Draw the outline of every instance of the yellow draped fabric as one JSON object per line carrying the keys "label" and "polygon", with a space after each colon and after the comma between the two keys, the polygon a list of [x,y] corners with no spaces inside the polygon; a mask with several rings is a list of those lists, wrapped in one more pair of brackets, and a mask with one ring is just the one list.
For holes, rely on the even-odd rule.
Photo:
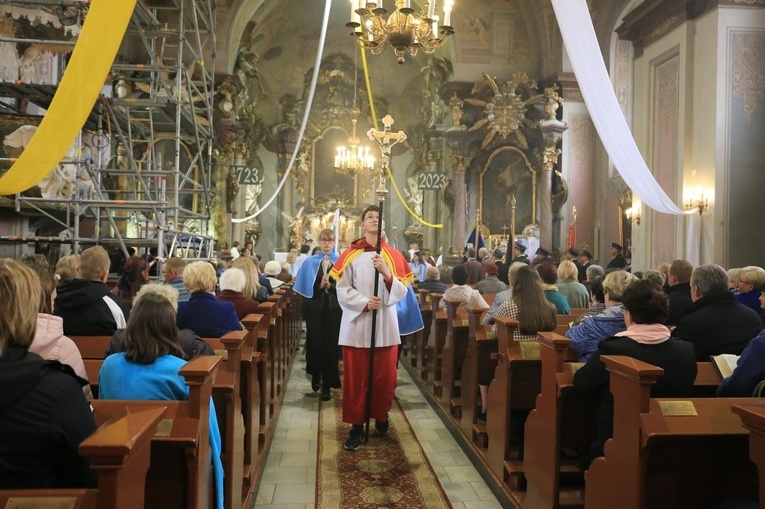
{"label": "yellow draped fabric", "polygon": [[0,195],[15,194],[28,189],[36,184],[44,177],[61,161],[84,124],[100,93],[120,45],[137,0],[92,0],[87,16],[69,63],[50,106],[34,136],[19,158],[0,180]]}

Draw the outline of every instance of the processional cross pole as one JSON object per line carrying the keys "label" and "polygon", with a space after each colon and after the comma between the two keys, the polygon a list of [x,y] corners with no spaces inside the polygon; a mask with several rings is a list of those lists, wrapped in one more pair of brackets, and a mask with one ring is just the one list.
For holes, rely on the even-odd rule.
{"label": "processional cross pole", "polygon": [[[387,182],[387,173],[390,166],[391,147],[407,139],[406,134],[402,131],[394,133],[390,130],[394,120],[390,115],[386,115],[382,120],[384,127],[383,132],[372,128],[367,133],[368,137],[378,143],[381,149],[381,167],[378,187],[376,191],[379,202],[379,216],[376,245],[376,253],[380,255],[383,224],[384,203],[388,193],[386,186]],[[366,409],[365,441],[369,440],[371,409],[372,403],[374,371],[374,361],[377,327],[377,308],[372,313],[371,337],[366,402]],[[379,271],[375,270],[373,295],[377,298],[379,291]]]}

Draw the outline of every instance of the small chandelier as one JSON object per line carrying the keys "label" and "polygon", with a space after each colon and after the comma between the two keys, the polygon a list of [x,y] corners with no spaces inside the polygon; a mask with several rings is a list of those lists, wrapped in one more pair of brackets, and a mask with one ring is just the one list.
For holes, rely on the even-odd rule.
{"label": "small chandelier", "polygon": [[351,111],[352,121],[352,135],[348,138],[349,149],[344,146],[338,147],[336,156],[335,157],[334,168],[340,173],[351,175],[360,174],[370,174],[374,172],[375,159],[369,153],[369,147],[359,146],[360,141],[356,133],[357,117],[360,111],[354,107]]}
{"label": "small chandelier", "polygon": [[445,43],[448,37],[455,33],[451,23],[451,12],[453,0],[445,0],[443,25],[439,25],[439,17],[435,12],[436,0],[429,0],[427,14],[423,11],[416,15],[411,7],[411,0],[395,0],[396,9],[386,20],[384,16],[388,11],[382,7],[383,0],[351,0],[351,20],[346,25],[360,42],[365,49],[369,49],[375,55],[381,54],[389,45],[393,47],[398,63],[403,64],[405,51],[414,58],[420,48],[427,54],[431,54]]}

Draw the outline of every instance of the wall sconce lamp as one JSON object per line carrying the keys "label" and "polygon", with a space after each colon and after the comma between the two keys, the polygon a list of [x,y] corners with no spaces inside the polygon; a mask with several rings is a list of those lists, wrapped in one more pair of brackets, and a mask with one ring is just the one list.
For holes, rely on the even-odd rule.
{"label": "wall sconce lamp", "polygon": [[630,222],[634,222],[639,226],[641,218],[640,208],[628,208],[625,212],[627,218]]}
{"label": "wall sconce lamp", "polygon": [[686,210],[698,209],[700,216],[707,210],[708,206],[708,200],[702,191],[698,199],[691,198],[687,200],[685,206]]}

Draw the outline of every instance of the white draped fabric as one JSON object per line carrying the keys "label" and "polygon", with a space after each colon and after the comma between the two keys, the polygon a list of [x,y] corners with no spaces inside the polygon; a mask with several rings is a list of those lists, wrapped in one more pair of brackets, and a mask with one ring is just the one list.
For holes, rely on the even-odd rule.
{"label": "white draped fabric", "polygon": [[621,111],[603,60],[589,12],[586,0],[551,0],[565,46],[586,105],[601,140],[615,167],[626,183],[645,205],[658,212],[676,215],[690,215],[687,243],[687,258],[690,263],[699,265],[700,227],[699,216],[692,211],[682,211],[667,195],[656,180],[643,159]]}

